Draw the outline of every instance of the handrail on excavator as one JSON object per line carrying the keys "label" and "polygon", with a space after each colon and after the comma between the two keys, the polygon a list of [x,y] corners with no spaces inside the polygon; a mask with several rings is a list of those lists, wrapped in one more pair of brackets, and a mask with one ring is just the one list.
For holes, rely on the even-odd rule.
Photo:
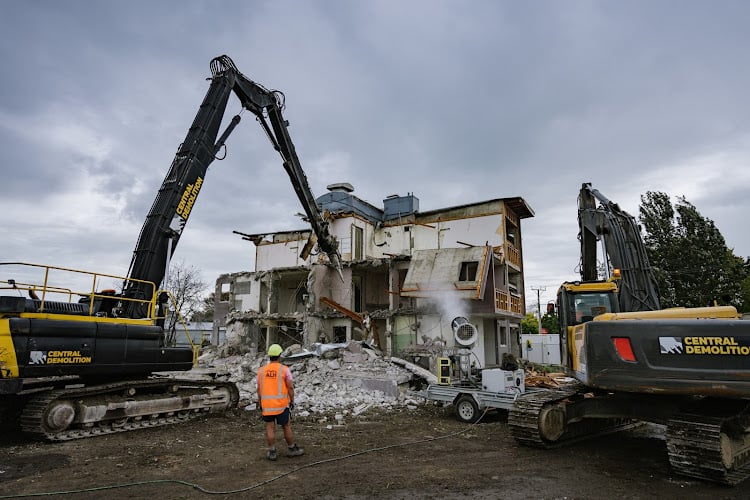
{"label": "handrail on excavator", "polygon": [[[148,304],[148,319],[155,319],[156,303],[156,285],[151,282],[109,274],[48,265],[23,262],[0,262],[0,276],[5,274],[7,268],[12,273],[20,273],[24,280],[17,280],[13,278],[0,279],[0,289],[15,290],[19,292],[27,292],[32,299],[39,300],[39,308],[37,312],[45,312],[45,304],[52,302],[54,298],[63,296],[68,297],[62,302],[73,303],[73,296],[86,297],[89,311],[93,311],[95,300],[116,297],[118,301]],[[109,278],[119,282],[132,281],[137,281],[152,291],[150,298],[142,298],[122,297],[114,294],[115,290],[96,290],[102,278]],[[87,288],[73,289],[56,285],[53,279],[55,273],[66,273],[80,276],[86,281],[91,280],[91,286]],[[66,283],[70,283],[71,279],[65,279]],[[33,275],[40,276],[34,280]]]}

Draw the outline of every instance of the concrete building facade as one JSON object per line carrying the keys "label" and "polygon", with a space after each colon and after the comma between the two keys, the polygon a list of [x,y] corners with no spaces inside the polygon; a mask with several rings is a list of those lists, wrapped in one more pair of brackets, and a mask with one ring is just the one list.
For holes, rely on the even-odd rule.
{"label": "concrete building facade", "polygon": [[521,197],[501,198],[423,212],[419,212],[419,200],[413,194],[388,196],[380,209],[354,195],[351,184],[334,184],[317,201],[328,220],[330,232],[336,237],[343,263],[340,275],[327,261],[326,255],[309,252],[310,229],[242,236],[256,245],[255,271],[223,275],[216,281],[216,298],[229,291],[229,301],[217,304],[217,325],[226,324],[227,336],[250,349],[263,349],[275,341],[282,344],[368,340],[388,354],[407,358],[433,369],[434,354],[458,347],[451,324],[455,317],[465,317],[476,327],[477,338],[469,347],[479,367],[499,365],[504,352],[520,355],[520,322],[525,313],[521,220],[534,216],[532,210]]}

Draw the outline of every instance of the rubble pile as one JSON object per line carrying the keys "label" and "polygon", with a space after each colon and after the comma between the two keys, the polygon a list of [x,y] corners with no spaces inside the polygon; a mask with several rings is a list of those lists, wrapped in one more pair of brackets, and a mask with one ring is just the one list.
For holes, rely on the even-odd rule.
{"label": "rubble pile", "polygon": [[[295,385],[295,415],[301,417],[334,413],[336,420],[342,420],[344,415],[358,415],[372,408],[392,410],[398,407],[414,410],[421,400],[411,398],[407,393],[411,384],[423,375],[417,367],[411,367],[402,360],[397,364],[363,342],[353,341],[339,344],[315,344],[306,350],[297,345],[287,348],[282,355],[282,362],[291,369]],[[203,353],[199,359],[200,367],[225,370],[230,380],[236,383],[240,391],[240,404],[247,410],[257,410],[257,371],[269,360],[265,354],[250,353],[225,357],[220,356],[221,349],[211,349]]]}

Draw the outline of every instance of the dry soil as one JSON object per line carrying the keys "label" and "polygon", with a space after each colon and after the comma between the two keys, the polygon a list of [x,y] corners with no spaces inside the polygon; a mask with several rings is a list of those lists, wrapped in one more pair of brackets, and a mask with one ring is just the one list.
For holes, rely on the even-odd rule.
{"label": "dry soil", "polygon": [[[282,453],[276,462],[266,461],[263,428],[256,412],[238,410],[226,415],[199,419],[179,426],[163,427],[61,443],[32,443],[13,431],[0,435],[0,498],[49,494],[54,498],[111,499],[301,498],[320,499],[395,498],[413,499],[472,498],[594,499],[627,498],[750,498],[750,480],[732,488],[677,476],[670,470],[664,441],[658,437],[658,427],[625,432],[553,450],[539,450],[519,447],[510,436],[504,414],[489,414],[477,425],[462,424],[454,419],[451,408],[427,405],[411,411],[373,412],[348,418],[339,427],[331,417],[320,423],[321,417],[292,420],[298,443],[307,451],[303,457],[289,458]],[[277,441],[283,445],[279,431]]]}

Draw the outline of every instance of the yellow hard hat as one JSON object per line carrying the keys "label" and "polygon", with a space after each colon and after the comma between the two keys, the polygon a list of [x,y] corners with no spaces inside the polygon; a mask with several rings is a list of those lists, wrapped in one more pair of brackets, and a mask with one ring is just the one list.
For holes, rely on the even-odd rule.
{"label": "yellow hard hat", "polygon": [[280,356],[283,350],[281,346],[278,344],[273,344],[269,347],[268,351],[268,355],[272,357],[275,357]]}

